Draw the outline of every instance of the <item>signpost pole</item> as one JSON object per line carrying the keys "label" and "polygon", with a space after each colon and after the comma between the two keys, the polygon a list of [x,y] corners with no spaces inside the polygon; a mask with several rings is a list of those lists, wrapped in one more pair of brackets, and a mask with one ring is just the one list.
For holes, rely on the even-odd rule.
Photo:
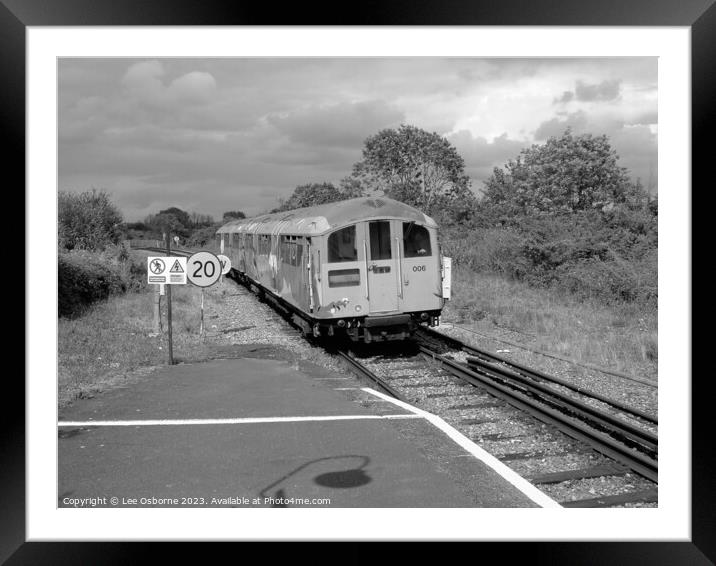
{"label": "signpost pole", "polygon": [[163,289],[160,288],[164,285],[155,285],[154,310],[154,332],[157,334],[161,333],[162,328],[161,321],[160,311],[161,307],[161,296]]}
{"label": "signpost pole", "polygon": [[[167,300],[167,322],[168,338],[167,342],[168,350],[168,365],[173,365],[174,362],[173,357],[173,348],[172,325],[172,303],[171,299],[172,293],[171,294],[172,284],[166,286]],[[166,255],[167,257],[171,255],[171,237],[169,228],[167,225],[166,236]]]}
{"label": "signpost pole", "polygon": [[202,286],[201,291],[201,303],[200,324],[200,336],[203,337],[204,333],[204,289]]}
{"label": "signpost pole", "polygon": [[[224,235],[222,234],[220,238],[220,254],[224,255]],[[222,274],[220,277],[220,285],[223,285],[223,268],[222,270]]]}

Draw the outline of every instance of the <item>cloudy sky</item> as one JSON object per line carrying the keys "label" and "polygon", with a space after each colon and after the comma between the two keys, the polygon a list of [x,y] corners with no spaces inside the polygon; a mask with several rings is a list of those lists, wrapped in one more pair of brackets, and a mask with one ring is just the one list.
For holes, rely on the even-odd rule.
{"label": "cloudy sky", "polygon": [[287,198],[296,186],[310,182],[339,182],[360,158],[364,140],[380,130],[409,124],[443,135],[460,151],[476,193],[494,168],[517,156],[521,149],[560,134],[570,125],[575,133],[606,134],[633,178],[639,178],[653,192],[657,191],[657,58],[561,59],[389,58],[268,58],[226,59],[61,59],[59,63],[59,190],[80,191],[96,188],[108,191],[129,222],[170,206],[220,217],[225,210],[242,210],[251,215],[275,207],[279,198]]}

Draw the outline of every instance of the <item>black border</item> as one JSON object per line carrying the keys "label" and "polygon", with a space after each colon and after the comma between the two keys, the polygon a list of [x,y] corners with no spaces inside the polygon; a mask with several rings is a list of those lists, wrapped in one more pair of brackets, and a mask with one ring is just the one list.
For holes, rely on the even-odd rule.
{"label": "black border", "polygon": [[[413,25],[688,26],[692,33],[692,142],[693,186],[701,179],[704,191],[713,191],[713,182],[708,176],[713,158],[709,142],[715,127],[716,77],[714,61],[716,37],[716,0],[601,0],[597,1],[555,0],[405,0],[385,2],[378,0],[347,4],[289,3],[276,6],[266,3],[224,2],[213,0],[0,0],[0,127],[10,142],[4,151],[5,173],[11,172],[14,183],[7,183],[8,192],[25,184],[25,32],[27,26],[208,25]],[[710,419],[708,381],[708,372],[692,380],[692,542],[602,542],[479,543],[499,553],[500,564],[522,558],[530,564],[714,564],[716,560],[716,456]],[[39,564],[84,563],[123,564],[168,558],[166,546],[155,543],[25,543],[25,407],[17,401],[25,395],[23,383],[7,371],[0,435],[0,560],[8,564]],[[367,562],[375,557],[374,548],[362,546],[353,552],[334,548],[327,552],[335,559]],[[189,549],[185,544],[173,547],[187,557]],[[284,557],[281,551],[271,550],[272,558]],[[695,351],[709,351],[706,342]],[[694,342],[708,339],[694,335]],[[690,187],[668,189],[690,191]]]}

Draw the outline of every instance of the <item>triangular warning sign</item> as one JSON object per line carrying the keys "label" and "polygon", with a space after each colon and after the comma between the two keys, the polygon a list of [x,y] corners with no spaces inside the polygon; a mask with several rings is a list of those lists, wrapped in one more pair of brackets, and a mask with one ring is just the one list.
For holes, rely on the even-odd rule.
{"label": "triangular warning sign", "polygon": [[176,259],[175,262],[171,269],[170,268],[170,273],[183,273],[184,271],[181,266],[180,262]]}

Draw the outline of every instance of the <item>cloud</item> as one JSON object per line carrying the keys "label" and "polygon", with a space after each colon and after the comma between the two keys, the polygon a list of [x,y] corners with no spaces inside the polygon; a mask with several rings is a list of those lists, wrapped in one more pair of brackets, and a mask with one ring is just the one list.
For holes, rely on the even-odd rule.
{"label": "cloud", "polygon": [[145,61],[131,65],[121,80],[121,84],[123,85],[129,95],[141,101],[153,104],[159,103],[163,97],[164,87],[161,78],[164,74],[164,69],[159,61]]}
{"label": "cloud", "polygon": [[288,197],[296,186],[309,182],[338,182],[360,158],[365,139],[383,129],[406,123],[447,136],[463,157],[474,188],[493,171],[518,155],[520,150],[572,126],[574,132],[608,133],[623,160],[646,184],[656,156],[656,58],[560,59],[396,58],[337,58],[273,58],[61,59],[58,63],[58,186],[63,190],[85,190],[94,186],[112,191],[128,219],[172,205],[218,215],[224,210],[240,208],[252,213],[274,206],[277,197]]}
{"label": "cloud", "polygon": [[605,80],[600,83],[591,85],[587,84],[579,79],[576,84],[575,91],[576,99],[580,101],[608,101],[616,99],[619,95],[620,91],[620,80]]}
{"label": "cloud", "polygon": [[168,97],[181,101],[202,103],[209,101],[216,91],[216,82],[213,76],[206,72],[201,72],[195,71],[186,74],[174,80],[167,89]]}
{"label": "cloud", "polygon": [[490,142],[485,137],[475,136],[467,130],[462,130],[448,136],[448,141],[453,144],[465,162],[465,171],[473,181],[473,188],[478,190],[483,183],[492,173],[495,167],[503,167],[506,162],[517,157],[522,149],[530,145],[529,141],[511,139],[505,134],[499,136]]}
{"label": "cloud", "polygon": [[564,104],[570,102],[574,97],[574,92],[570,91],[564,91],[561,97],[554,100],[555,105],[559,103]]}
{"label": "cloud", "polygon": [[649,111],[644,112],[632,117],[627,119],[625,122],[628,125],[643,125],[658,124],[658,114],[656,110]]}
{"label": "cloud", "polygon": [[162,79],[166,73],[162,63],[158,61],[143,61],[130,66],[121,80],[121,84],[131,99],[150,106],[157,107],[180,104],[201,104],[209,102],[212,98],[216,91],[216,81],[210,73],[201,71],[192,71],[175,78],[167,87]]}
{"label": "cloud", "polygon": [[351,147],[360,146],[366,138],[382,129],[398,126],[405,118],[403,112],[381,100],[352,103],[342,103],[326,106],[308,107],[284,114],[273,114],[268,116],[268,122],[294,142],[310,145]]}
{"label": "cloud", "polygon": [[615,79],[613,80],[605,80],[600,83],[594,84],[587,84],[581,80],[577,80],[574,91],[568,90],[563,92],[561,96],[553,100],[553,104],[565,104],[575,100],[581,102],[610,101],[615,100],[619,97],[621,88],[621,80]]}
{"label": "cloud", "polygon": [[535,141],[542,141],[554,136],[560,136],[569,127],[576,133],[584,130],[587,124],[587,116],[585,112],[580,110],[576,112],[567,114],[567,117],[563,120],[556,117],[541,123],[534,134]]}

